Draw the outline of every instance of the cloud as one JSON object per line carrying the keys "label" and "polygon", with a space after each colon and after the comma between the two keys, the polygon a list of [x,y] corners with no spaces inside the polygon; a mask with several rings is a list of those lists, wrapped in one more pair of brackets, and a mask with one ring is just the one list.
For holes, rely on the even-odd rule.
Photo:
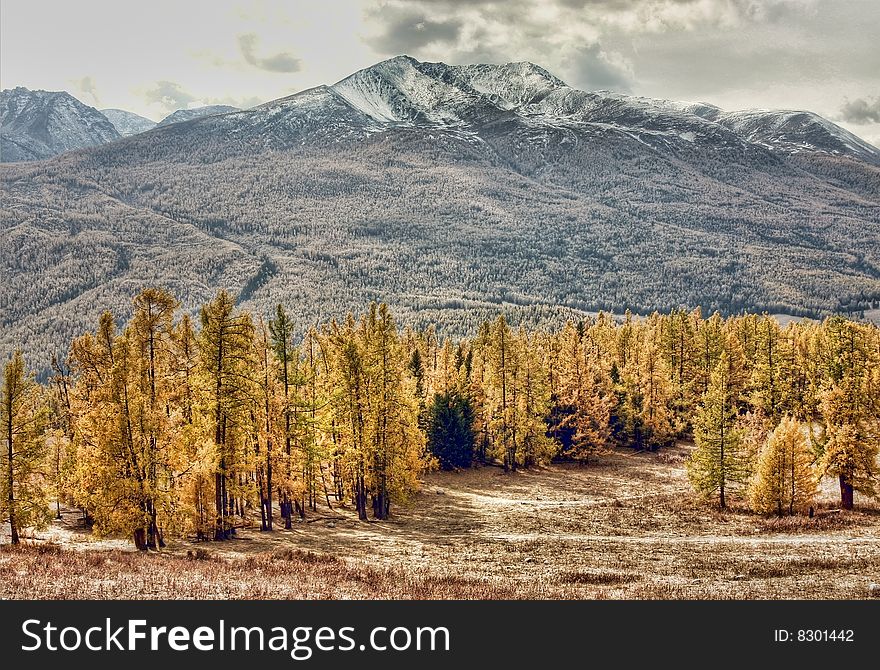
{"label": "cloud", "polygon": [[382,53],[400,54],[416,52],[421,48],[431,44],[440,43],[452,44],[457,41],[461,33],[464,23],[460,18],[430,18],[426,12],[393,5],[383,5],[378,8],[368,12],[369,16],[383,27],[381,32],[364,40],[376,51]]}
{"label": "cloud", "polygon": [[791,17],[811,13],[818,0],[550,0],[549,4],[587,15],[594,21],[624,27],[632,32],[681,30],[689,30],[707,26],[734,26],[749,23],[773,23],[787,20]]}
{"label": "cloud", "polygon": [[259,38],[254,32],[238,35],[238,43],[242,56],[248,64],[266,71],[280,73],[292,73],[297,72],[302,68],[300,59],[287,52],[281,52],[265,57],[259,57],[257,53]]}
{"label": "cloud", "polygon": [[586,90],[611,90],[619,92],[630,92],[632,80],[631,68],[619,58],[615,58],[603,51],[600,45],[596,44],[580,47],[575,50],[575,55],[570,59],[571,83],[577,87]]}
{"label": "cloud", "polygon": [[872,123],[880,123],[880,95],[872,100],[864,98],[857,98],[853,100],[846,100],[840,110],[840,115],[843,120],[852,123],[860,125],[866,125]]}
{"label": "cloud", "polygon": [[100,107],[101,103],[97,92],[97,88],[94,79],[90,76],[86,76],[72,82],[76,91],[83,96],[87,96],[90,97],[95,106]]}
{"label": "cloud", "polygon": [[154,86],[144,92],[143,97],[150,104],[156,103],[164,107],[171,112],[188,107],[191,103],[197,101],[197,97],[182,89],[180,85],[171,81],[163,80],[156,82]]}

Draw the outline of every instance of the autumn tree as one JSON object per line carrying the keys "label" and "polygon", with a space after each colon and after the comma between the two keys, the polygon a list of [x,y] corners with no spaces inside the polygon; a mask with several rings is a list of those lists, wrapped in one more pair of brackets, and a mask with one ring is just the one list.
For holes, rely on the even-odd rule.
{"label": "autumn tree", "polygon": [[20,351],[16,351],[5,366],[0,394],[0,422],[5,444],[0,457],[0,467],[2,471],[2,485],[0,489],[0,513],[10,527],[11,544],[19,544],[21,530],[28,527],[42,527],[51,516],[45,495],[46,490],[42,469],[46,451],[45,432],[48,412],[42,390],[26,369],[24,358]]}
{"label": "autumn tree", "polygon": [[249,435],[253,450],[256,484],[260,505],[261,529],[267,531],[273,530],[273,479],[279,443],[283,440],[287,429],[285,418],[285,398],[281,391],[274,353],[268,329],[263,319],[259,317],[252,343],[252,357],[251,368],[256,373],[250,386],[252,395],[249,409],[250,425]]}
{"label": "autumn tree", "polygon": [[546,370],[542,364],[543,339],[537,334],[531,336],[521,329],[518,338],[522,351],[519,359],[518,388],[513,401],[520,403],[514,418],[517,422],[516,431],[520,444],[520,457],[522,465],[526,467],[549,461],[558,452],[558,445],[547,433],[546,418],[550,408],[550,395]]}
{"label": "autumn tree", "polygon": [[74,435],[74,422],[72,402],[72,380],[70,367],[53,354],[51,360],[52,374],[48,388],[49,424],[49,447],[51,452],[49,456],[52,484],[55,503],[55,519],[62,519],[61,508],[62,500],[69,500],[68,490],[68,480],[71,474],[75,460]]}
{"label": "autumn tree", "polygon": [[492,371],[488,355],[491,332],[491,323],[484,322],[480,325],[477,337],[470,343],[468,357],[470,361],[467,377],[468,393],[474,408],[474,430],[476,439],[475,450],[475,455],[479,460],[484,462],[489,458],[492,435],[492,415],[493,409],[491,400],[493,396]]}
{"label": "autumn tree", "polygon": [[198,539],[211,539],[214,531],[214,512],[213,483],[215,471],[214,462],[214,446],[211,439],[212,425],[210,414],[207,410],[209,390],[201,363],[198,334],[193,320],[189,314],[183,314],[172,330],[172,386],[169,403],[176,414],[173,449],[175,457],[172,465],[175,503],[186,518],[180,519],[177,527],[178,533],[194,533]]}
{"label": "autumn tree", "polygon": [[791,515],[809,506],[817,494],[818,478],[813,466],[815,456],[810,448],[802,426],[794,419],[785,416],[772,432],[760,454],[749,490],[749,499],[754,510],[763,514]]}
{"label": "autumn tree", "polygon": [[493,436],[494,446],[504,465],[505,470],[515,470],[517,466],[517,452],[518,446],[517,423],[519,406],[515,398],[517,391],[517,377],[519,366],[518,355],[519,351],[515,341],[515,336],[502,314],[492,326],[487,344],[487,356],[490,372],[487,388],[488,394],[487,400],[490,407],[490,429]]}
{"label": "autumn tree", "polygon": [[425,443],[423,434],[418,427],[418,400],[415,396],[415,382],[406,378],[404,353],[399,341],[395,322],[386,304],[377,305],[373,302],[361,324],[360,335],[366,358],[367,382],[369,405],[370,436],[369,451],[373,511],[376,519],[388,518],[393,495],[404,496],[415,487]]}
{"label": "autumn tree", "polygon": [[[324,462],[329,459],[328,467],[335,469],[334,476],[339,477],[338,464],[339,455],[334,424],[330,424],[328,432],[323,431],[323,408],[326,404],[326,379],[328,371],[324,345],[313,330],[309,329],[294,359],[295,366],[293,372],[295,394],[294,407],[296,442],[299,455],[301,483],[299,487],[300,499],[297,505],[302,514],[306,506],[315,511],[321,491],[327,504],[331,508],[330,496],[324,474]],[[337,487],[344,485],[338,482]]]}
{"label": "autumn tree", "polygon": [[242,434],[252,381],[249,366],[254,328],[250,315],[236,312],[234,299],[227,291],[222,290],[200,311],[201,329],[199,336],[200,365],[206,386],[205,399],[210,420],[214,449],[214,540],[228,539],[233,532],[232,516],[243,513],[242,501],[235,494],[245,493],[247,485],[240,477],[248,468],[238,461],[245,455],[242,446]]}
{"label": "autumn tree", "polygon": [[584,461],[607,450],[609,445],[611,433],[610,421],[611,399],[608,392],[595,379],[599,373],[598,362],[591,358],[583,341],[583,331],[570,322],[556,337],[558,352],[555,362],[556,391],[551,416],[550,432],[559,440],[563,456]]}
{"label": "autumn tree", "polygon": [[708,391],[713,373],[717,366],[718,362],[730,341],[725,331],[725,322],[717,312],[707,319],[701,319],[699,311],[691,314],[691,327],[694,331],[693,340],[693,357],[694,375],[691,390],[698,403]]}
{"label": "autumn tree", "polygon": [[676,432],[674,412],[671,408],[673,393],[670,383],[671,372],[658,344],[656,317],[652,317],[652,322],[639,330],[635,344],[626,362],[621,361],[617,379],[618,403],[616,410],[619,427],[619,434],[630,447],[654,449],[670,444]]}
{"label": "autumn tree", "polygon": [[337,427],[337,434],[343,449],[342,458],[352,484],[352,496],[359,519],[367,520],[367,478],[368,412],[366,378],[366,364],[363,351],[356,338],[356,326],[353,316],[349,316],[342,325],[333,323],[328,338],[333,357],[331,368],[333,372],[331,404],[333,415],[332,421]]}
{"label": "autumn tree", "polygon": [[684,309],[677,309],[661,317],[659,345],[670,376],[669,381],[671,393],[670,404],[674,429],[677,435],[686,431],[691,421],[694,401],[693,389],[694,383],[695,351],[696,343],[694,337],[695,321]]}
{"label": "autumn tree", "polygon": [[136,412],[141,425],[135,430],[143,435],[140,458],[142,464],[144,481],[143,506],[147,518],[145,544],[149,549],[163,546],[164,542],[158,521],[159,505],[166,504],[165,514],[170,517],[174,512],[169,508],[174,469],[172,465],[175,427],[170,404],[175,382],[172,365],[173,347],[172,336],[174,315],[179,304],[173,296],[162,289],[146,288],[134,298],[134,315],[126,332],[131,341],[130,355],[134,356],[132,371],[136,378],[136,388],[132,389],[134,397],[127,398],[130,410],[134,402],[141,403]]}
{"label": "autumn tree", "polygon": [[332,353],[333,393],[331,400],[334,417],[344,449],[345,466],[351,476],[354,501],[360,519],[367,519],[367,504],[371,501],[374,517],[381,519],[387,518],[393,497],[404,497],[416,487],[418,473],[423,468],[424,436],[418,425],[419,408],[414,379],[408,375],[405,351],[398,339],[396,327],[387,306],[374,303],[359,323],[350,315],[343,324],[333,324],[329,338]]}
{"label": "autumn tree", "polygon": [[295,364],[295,353],[292,348],[293,326],[283,306],[278,304],[275,311],[275,318],[270,320],[269,324],[274,354],[277,361],[282,393],[282,408],[284,427],[284,445],[283,472],[281,478],[284,483],[279,489],[281,516],[287,529],[292,528],[292,515],[293,505],[291,495],[293,469],[292,462],[292,450],[295,404],[292,394],[293,380],[291,372]]}
{"label": "autumn tree", "polygon": [[818,346],[818,354],[823,362],[824,372],[824,385],[820,394],[821,410],[825,426],[825,441],[821,445],[823,453],[821,463],[823,472],[838,478],[841,494],[841,507],[852,510],[855,490],[868,495],[875,495],[878,474],[877,459],[880,434],[880,419],[876,411],[876,389],[873,385],[874,369],[880,362],[880,356],[871,338],[877,333],[868,326],[849,322],[839,317],[832,317],[824,323]]}
{"label": "autumn tree", "polygon": [[798,402],[793,386],[797,379],[795,367],[793,345],[786,332],[782,330],[777,320],[766,315],[759,319],[752,319],[755,325],[752,338],[753,358],[749,382],[750,404],[775,424],[782,415],[797,410]]}
{"label": "autumn tree", "polygon": [[832,387],[824,396],[822,407],[825,418],[827,439],[823,446],[823,451],[820,466],[824,473],[838,478],[841,495],[841,508],[852,509],[854,505],[854,492],[858,491],[869,496],[876,495],[879,470],[877,463],[879,434],[877,421],[860,416],[847,400],[847,392],[839,387]]}
{"label": "autumn tree", "polygon": [[70,359],[78,377],[73,391],[76,398],[74,439],[77,443],[75,497],[94,519],[102,532],[123,532],[130,534],[139,549],[157,549],[164,545],[163,527],[170,526],[182,531],[185,525],[181,518],[179,477],[188,467],[186,455],[181,452],[181,423],[186,420],[180,409],[174,318],[177,301],[164,290],[149,288],[134,297],[134,315],[123,331],[118,333],[111,313],[101,315],[96,333],[86,335],[73,342]]}
{"label": "autumn tree", "polygon": [[156,454],[150,443],[152,426],[149,411],[149,400],[142,382],[138,343],[132,329],[118,334],[112,314],[104,313],[101,317],[95,335],[87,334],[72,343],[71,361],[78,374],[76,389],[77,401],[77,444],[75,498],[94,520],[98,531],[105,534],[119,532],[129,534],[138,550],[148,550],[148,532],[153,528],[154,490],[151,486],[154,467],[151,457]]}

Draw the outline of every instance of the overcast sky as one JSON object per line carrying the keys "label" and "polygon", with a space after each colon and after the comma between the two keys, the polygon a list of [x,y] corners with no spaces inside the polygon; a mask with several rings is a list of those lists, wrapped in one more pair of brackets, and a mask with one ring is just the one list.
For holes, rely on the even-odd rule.
{"label": "overcast sky", "polygon": [[710,102],[730,110],[753,107],[807,109],[822,114],[880,147],[880,1],[876,0],[403,0],[289,0],[285,1],[99,0],[2,0],[0,7],[0,86],[68,90],[89,105],[127,109],[157,120],[177,108],[226,103],[244,108],[322,83],[330,83],[386,57],[406,53],[422,60],[441,60],[448,63],[534,61],[574,86],[588,90],[607,89],[654,97]]}

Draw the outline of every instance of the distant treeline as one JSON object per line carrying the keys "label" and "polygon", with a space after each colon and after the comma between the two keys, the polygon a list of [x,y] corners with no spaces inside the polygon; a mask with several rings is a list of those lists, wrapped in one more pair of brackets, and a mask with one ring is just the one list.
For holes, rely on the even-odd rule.
{"label": "distant treeline", "polygon": [[696,492],[725,506],[732,495],[748,500],[754,510],[781,515],[807,511],[823,474],[839,479],[842,507],[853,507],[854,491],[875,494],[880,413],[880,333],[875,326],[833,317],[821,322],[781,323],[766,314],[725,318],[680,310],[639,319],[600,314],[553,331],[513,329],[503,316],[483,324],[475,338],[439,341],[435,327],[399,330],[386,305],[371,304],[365,314],[297,333],[283,305],[268,318],[238,310],[234,298],[224,290],[202,307],[199,322],[179,313],[179,301],[162,289],[147,289],[134,298],[133,318],[122,327],[106,312],[95,329],[72,342],[68,361],[51,360],[54,374],[46,386],[35,382],[19,352],[5,366],[0,414],[4,439],[0,508],[16,543],[21,528],[42,526],[63,503],[77,506],[97,533],[125,533],[142,549],[161,547],[169,535],[225,540],[259,511],[262,529],[271,530],[278,510],[285,526],[319,508],[353,504],[360,518],[387,518],[393,505],[415,490],[423,470],[494,462],[511,471],[557,459],[591,463],[615,446],[654,450],[692,436],[697,445],[687,465]]}

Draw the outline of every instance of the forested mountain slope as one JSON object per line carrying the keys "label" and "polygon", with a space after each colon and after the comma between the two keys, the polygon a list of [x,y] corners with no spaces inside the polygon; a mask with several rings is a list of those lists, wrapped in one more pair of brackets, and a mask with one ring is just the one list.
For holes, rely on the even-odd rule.
{"label": "forested mountain slope", "polygon": [[163,284],[192,309],[222,285],[240,293],[243,304],[263,313],[283,301],[300,327],[359,308],[372,298],[389,302],[403,320],[417,325],[437,318],[462,333],[503,305],[517,304],[532,323],[583,310],[647,311],[682,306],[736,312],[744,308],[807,316],[870,309],[880,298],[880,152],[819,116],[786,112],[725,113],[715,107],[577,91],[531,63],[454,67],[399,57],[356,73],[335,85],[316,88],[248,110],[185,121],[48,161],[1,167],[0,349],[23,343],[27,351],[49,351],[92,323],[105,307],[126,316],[132,295],[145,285]]}

